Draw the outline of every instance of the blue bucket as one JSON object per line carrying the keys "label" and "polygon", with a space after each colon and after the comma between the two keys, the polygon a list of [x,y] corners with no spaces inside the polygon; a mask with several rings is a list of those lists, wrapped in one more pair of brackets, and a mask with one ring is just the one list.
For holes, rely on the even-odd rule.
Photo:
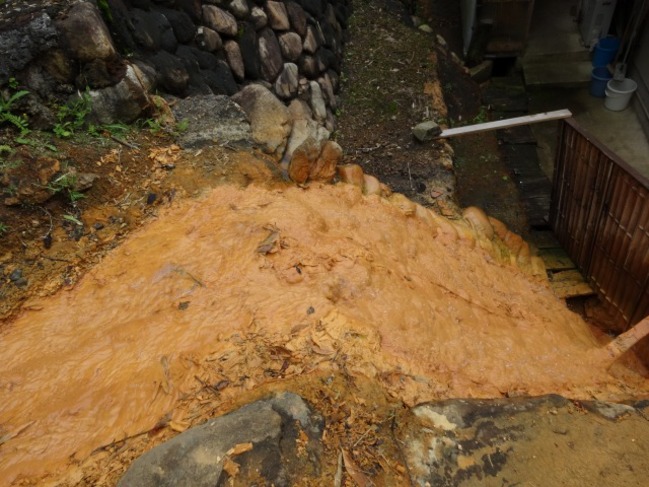
{"label": "blue bucket", "polygon": [[594,67],[605,66],[613,62],[620,46],[620,39],[611,36],[600,39],[594,49],[592,64]]}
{"label": "blue bucket", "polygon": [[605,97],[605,92],[608,81],[612,79],[612,76],[607,67],[603,66],[604,67],[595,67],[592,71],[591,81],[590,86],[590,94],[593,96],[603,98]]}

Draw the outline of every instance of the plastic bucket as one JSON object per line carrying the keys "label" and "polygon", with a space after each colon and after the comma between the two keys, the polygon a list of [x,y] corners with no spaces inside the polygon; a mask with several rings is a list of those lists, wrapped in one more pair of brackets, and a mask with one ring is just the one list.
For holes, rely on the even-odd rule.
{"label": "plastic bucket", "polygon": [[620,40],[612,36],[606,37],[599,40],[594,49],[592,61],[592,65],[596,67],[601,66],[605,66],[609,64],[614,60],[620,45]]}
{"label": "plastic bucket", "polygon": [[592,71],[591,81],[590,86],[590,94],[593,96],[602,98],[605,96],[605,92],[608,82],[613,78],[607,67],[595,67]]}
{"label": "plastic bucket", "polygon": [[620,81],[612,80],[608,81],[605,91],[606,98],[605,103],[606,108],[612,111],[621,111],[627,108],[632,97],[637,88],[637,83],[633,80],[629,78]]}

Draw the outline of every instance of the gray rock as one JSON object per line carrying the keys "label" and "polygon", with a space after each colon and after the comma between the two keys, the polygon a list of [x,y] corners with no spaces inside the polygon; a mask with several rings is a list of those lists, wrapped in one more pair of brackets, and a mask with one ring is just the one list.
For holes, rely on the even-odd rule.
{"label": "gray rock", "polygon": [[250,12],[250,10],[246,0],[232,0],[229,6],[229,10],[233,13],[236,18],[241,19],[246,19]]}
{"label": "gray rock", "polygon": [[298,3],[291,1],[285,3],[291,27],[296,33],[302,37],[306,36],[307,28],[307,18],[305,13],[302,7]]}
{"label": "gray rock", "polygon": [[269,28],[265,28],[260,33],[258,39],[258,51],[261,64],[261,74],[263,79],[269,82],[273,83],[283,66],[283,62],[280,45],[274,32]]}
{"label": "gray rock", "polygon": [[316,28],[312,25],[307,26],[307,30],[303,45],[304,51],[310,54],[315,54],[320,45],[319,37]]}
{"label": "gray rock", "polygon": [[253,141],[265,152],[280,157],[286,146],[287,139],[291,131],[292,122],[287,108],[271,91],[259,84],[252,84],[246,86],[232,97],[232,100],[239,104],[248,116],[251,126]]}
{"label": "gray rock", "polygon": [[298,78],[299,74],[297,65],[290,63],[285,63],[283,69],[275,82],[274,89],[275,93],[281,98],[286,99],[294,98],[297,94],[298,86]]}
{"label": "gray rock", "polygon": [[107,124],[119,121],[124,122],[130,122],[138,118],[149,105],[148,91],[154,87],[154,75],[151,71],[133,64],[128,64],[124,78],[117,85],[99,90],[91,90],[90,94],[92,101],[92,112],[89,119],[102,124]]}
{"label": "gray rock", "polygon": [[203,5],[203,19],[206,25],[219,33],[232,37],[236,36],[238,31],[237,21],[232,14],[213,5]]}
{"label": "gray rock", "polygon": [[81,2],[74,5],[63,20],[59,22],[58,26],[69,52],[77,59],[81,61],[90,61],[97,58],[104,59],[114,57],[116,53],[110,34],[96,6],[88,2]]}
{"label": "gray rock", "polygon": [[219,50],[223,45],[222,39],[218,33],[214,30],[208,27],[202,26],[197,29],[196,39],[196,44],[202,49],[209,52],[213,52]]}
{"label": "gray rock", "polygon": [[281,33],[278,37],[281,51],[285,59],[289,61],[293,62],[297,61],[302,53],[302,41],[300,37],[297,33],[293,32],[287,32]]}
{"label": "gray rock", "polygon": [[236,41],[230,40],[224,44],[224,49],[227,61],[234,75],[237,80],[242,81],[245,77],[245,68],[243,60],[239,46]]}
{"label": "gray rock", "polygon": [[419,26],[418,29],[419,30],[425,33],[433,33],[433,29],[427,24],[423,24]]}
{"label": "gray rock", "polygon": [[13,75],[24,68],[41,53],[57,45],[58,33],[51,19],[46,13],[42,13],[26,24],[15,29],[0,32],[0,84],[4,84]]}
{"label": "gray rock", "polygon": [[310,105],[314,115],[315,119],[319,121],[325,121],[327,116],[326,106],[320,86],[316,81],[311,81],[310,84],[311,97],[310,100]]}
{"label": "gray rock", "polygon": [[254,6],[251,11],[250,20],[254,26],[256,30],[260,30],[265,27],[268,23],[268,18],[266,14],[262,8]]}
{"label": "gray rock", "polygon": [[441,133],[441,128],[435,122],[431,121],[427,121],[419,124],[415,126],[412,130],[414,137],[420,142],[427,142],[432,140]]}
{"label": "gray rock", "polygon": [[[264,485],[293,485],[306,475],[313,475],[320,467],[317,459],[321,450],[320,439],[323,428],[322,421],[299,396],[291,393],[281,393],[272,398],[253,403],[224,416],[210,420],[181,434],[146,453],[136,460],[118,483],[119,487],[168,487],[185,485],[195,487],[212,487],[227,482],[228,475],[224,471],[224,461],[227,456],[240,465],[241,469],[236,478],[238,485],[251,485],[252,478],[262,476]],[[236,445],[251,444],[252,449],[239,454],[230,451]],[[302,455],[298,454],[300,438],[308,438]]]}
{"label": "gray rock", "polygon": [[178,137],[178,143],[184,148],[196,148],[216,144],[226,144],[246,146],[250,145],[252,139],[251,130],[246,115],[240,107],[224,95],[206,95],[202,96],[194,96],[179,100],[172,108],[176,120],[188,120],[188,129]]}
{"label": "gray rock", "polygon": [[265,7],[270,27],[275,30],[281,31],[285,31],[290,28],[290,24],[286,7],[285,7],[284,3],[276,1],[268,0],[266,3]]}

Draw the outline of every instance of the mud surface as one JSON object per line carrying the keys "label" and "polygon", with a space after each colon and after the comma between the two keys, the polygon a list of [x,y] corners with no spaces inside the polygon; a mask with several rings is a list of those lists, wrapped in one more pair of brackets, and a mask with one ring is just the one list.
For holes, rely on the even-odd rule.
{"label": "mud surface", "polygon": [[[559,392],[573,398],[615,400],[649,397],[647,371],[630,355],[607,371],[589,353],[607,341],[552,295],[546,284],[493,261],[487,254],[460,243],[441,242],[432,228],[382,199],[365,197],[349,186],[293,188],[279,181],[271,163],[222,148],[183,153],[172,147],[172,139],[138,134],[127,139],[140,148],[127,147],[108,138],[90,143],[58,143],[62,161],[101,176],[83,199],[73,202],[59,194],[44,205],[2,208],[2,220],[11,230],[0,238],[0,264],[2,272],[0,402],[0,485],[112,485],[139,454],[184,429],[276,390],[292,390],[311,402],[326,418],[327,471],[336,472],[335,459],[341,445],[348,447],[355,460],[380,485],[404,485],[404,468],[389,437],[391,422],[409,406],[422,401],[458,397],[508,397]],[[447,149],[437,144],[418,146],[411,140],[410,127],[440,107],[437,69],[446,65],[452,78],[462,70],[432,47],[433,38],[393,22],[404,10],[394,2],[358,2],[355,30],[360,35],[363,17],[370,37],[352,37],[338,139],[345,149],[347,162],[356,162],[400,191],[441,211],[454,212],[454,177],[440,162]],[[385,58],[385,50],[375,49],[365,61],[354,54],[354,46],[378,40],[395,46],[396,60]],[[17,286],[10,276],[19,268],[28,286]],[[403,50],[399,43],[407,40],[423,48]],[[453,26],[440,17],[434,26]]]}
{"label": "mud surface", "polygon": [[[318,370],[317,359],[346,355],[351,373],[380,378],[382,386],[408,404],[446,397],[493,397],[558,392],[577,398],[621,399],[649,392],[642,376],[620,364],[613,377],[599,364],[583,367],[598,344],[586,324],[554,297],[546,285],[493,262],[479,250],[438,242],[431,227],[377,197],[365,197],[353,186],[241,188],[226,184],[200,198],[185,201],[162,211],[158,219],[135,233],[82,278],[74,288],[49,298],[29,300],[22,315],[3,331],[0,423],[8,433],[19,432],[5,444],[1,467],[10,482],[17,474],[36,473],[61,465],[71,456],[81,458],[118,437],[149,430],[183,398],[201,388],[200,374],[209,369],[210,360],[220,363],[243,337],[260,337],[289,355],[302,352],[305,360],[275,370],[275,378]],[[252,351],[239,356],[243,362],[237,377],[211,377],[205,384],[226,380],[231,388],[251,388],[270,378],[244,379],[258,376],[259,359]]]}

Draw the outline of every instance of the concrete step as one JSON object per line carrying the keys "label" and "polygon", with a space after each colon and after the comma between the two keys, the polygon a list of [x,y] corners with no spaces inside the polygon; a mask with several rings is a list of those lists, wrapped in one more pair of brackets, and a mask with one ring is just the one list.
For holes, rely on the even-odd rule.
{"label": "concrete step", "polygon": [[523,69],[526,86],[530,89],[545,87],[555,87],[570,88],[588,85],[591,79],[592,69],[591,61],[567,62],[563,61],[557,62],[543,62],[523,63]]}
{"label": "concrete step", "polygon": [[574,55],[589,55],[589,50],[584,47],[579,33],[575,30],[570,32],[554,32],[550,35],[546,33],[542,36],[532,36],[528,41],[526,52],[526,56],[553,55],[558,55],[563,56],[567,54]]}

